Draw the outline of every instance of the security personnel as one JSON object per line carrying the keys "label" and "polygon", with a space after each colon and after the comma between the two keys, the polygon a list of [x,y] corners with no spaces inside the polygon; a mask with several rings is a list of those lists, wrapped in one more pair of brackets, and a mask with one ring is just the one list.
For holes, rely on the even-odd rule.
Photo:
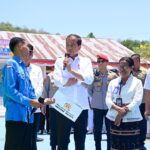
{"label": "security personnel", "polygon": [[94,138],[95,142],[96,150],[101,150],[102,131],[103,123],[104,118],[107,132],[107,150],[109,150],[111,149],[110,140],[110,122],[106,117],[106,116],[108,109],[106,105],[105,100],[107,89],[107,88],[109,81],[117,77],[116,73],[113,72],[108,70],[107,67],[109,61],[107,56],[106,56],[102,54],[98,54],[97,57],[98,68],[94,71],[94,80],[91,86],[90,85],[88,89],[90,97],[92,98],[91,103],[91,108],[93,109],[94,117],[94,121],[93,119],[94,125]]}
{"label": "security personnel", "polygon": [[[56,118],[55,120],[56,114],[56,110],[50,106],[47,106],[46,109],[46,118],[48,123],[49,121],[50,137],[50,142],[51,150],[56,150],[57,140],[56,124]],[[53,96],[58,89],[54,83],[53,72],[54,67],[49,74],[47,76],[44,82],[44,89],[43,94],[44,98],[49,97],[53,97]]]}
{"label": "security personnel", "polygon": [[[134,76],[141,80],[144,87],[144,84],[146,76],[146,69],[145,69],[141,67],[140,66],[140,55],[138,54],[133,54],[131,57],[134,62],[134,67],[132,72],[133,76]],[[145,142],[144,141],[146,140],[147,126],[147,122],[144,116],[145,108],[145,106],[144,97],[140,106],[140,109],[143,119],[144,120],[140,121],[140,130],[141,130],[140,134],[141,132],[140,137],[140,150],[146,150],[146,147],[144,146]]]}
{"label": "security personnel", "polygon": [[[4,66],[4,67],[2,71],[2,79],[3,95],[4,105],[6,108],[5,121],[6,119],[6,131],[5,146],[4,150],[32,150],[32,130],[33,116],[31,112],[32,112],[32,106],[35,107],[41,107],[42,105],[36,98],[35,93],[30,81],[26,66],[26,64],[28,60],[29,52],[28,44],[24,39],[17,37],[15,37],[10,40],[9,46],[14,55],[11,59],[10,58]],[[46,104],[52,100],[48,99],[47,99],[43,102]]]}

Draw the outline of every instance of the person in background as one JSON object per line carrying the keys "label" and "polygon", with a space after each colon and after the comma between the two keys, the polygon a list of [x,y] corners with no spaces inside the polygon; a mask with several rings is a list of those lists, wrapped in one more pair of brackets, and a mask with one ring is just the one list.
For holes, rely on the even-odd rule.
{"label": "person in background", "polygon": [[[140,135],[140,150],[146,150],[146,147],[144,146],[145,144],[147,129],[147,121],[144,116],[145,108],[145,104],[144,97],[140,106],[140,110],[143,118],[140,123],[140,132],[141,130]],[[140,66],[140,55],[138,54],[134,54],[130,57],[133,59],[134,63],[133,71],[132,72],[133,76],[134,76],[141,80],[144,87],[144,83],[146,75],[146,69],[145,69]]]}
{"label": "person in background", "polygon": [[91,100],[90,104],[94,114],[94,121],[93,119],[94,125],[94,137],[96,150],[101,150],[102,133],[103,121],[105,118],[105,122],[107,134],[107,150],[109,150],[111,149],[110,130],[110,122],[106,117],[106,113],[107,115],[108,108],[105,101],[107,89],[108,83],[113,79],[117,77],[117,75],[113,72],[108,70],[107,67],[109,61],[107,56],[103,55],[104,54],[101,54],[97,55],[97,61],[98,67],[94,72],[94,79],[93,83],[89,86],[88,90],[92,100]]}
{"label": "person in background", "polygon": [[106,117],[111,120],[111,127],[110,131],[111,135],[111,144],[112,150],[138,150],[140,146],[140,122],[142,119],[142,115],[141,115],[139,107],[142,101],[143,95],[143,89],[142,82],[138,79],[132,75],[132,68],[134,64],[133,60],[129,57],[122,57],[119,61],[119,65],[118,70],[119,68],[120,77],[117,78],[110,81],[106,97],[106,103],[109,109],[107,114]]}
{"label": "person in background", "polygon": [[[13,37],[10,41],[9,45],[11,52],[15,55],[11,58],[10,58],[4,66],[2,72],[2,80],[3,98],[3,102],[6,109],[5,119],[6,121],[6,125],[5,145],[4,150],[32,150],[32,136],[33,122],[32,107],[41,107],[43,104],[38,101],[35,94],[34,88],[33,88],[27,71],[27,67],[26,67],[29,56],[30,51],[28,47],[28,43],[23,39],[19,37]],[[42,103],[49,104],[50,104],[52,100],[50,99],[45,99]]]}
{"label": "person in background", "polygon": [[[150,120],[150,68],[147,72],[147,73],[144,85],[144,94],[145,108],[145,117],[148,121],[149,124]],[[150,124],[147,125],[149,125],[148,128],[150,128]],[[150,131],[150,129],[148,133],[149,135]]]}
{"label": "person in background", "polygon": [[[48,118],[46,117],[47,118],[49,122],[50,136],[50,142],[51,150],[56,150],[57,142],[56,126],[57,125],[56,122],[56,110],[50,106],[47,106],[47,111],[49,114]],[[47,75],[47,76],[44,82],[44,89],[43,94],[44,98],[47,97],[53,97],[53,96],[58,89],[54,83],[53,73],[54,69]]]}
{"label": "person in background", "polygon": [[85,143],[87,123],[88,109],[89,109],[88,94],[87,88],[85,87],[85,83],[86,84],[90,85],[93,81],[93,73],[92,64],[89,58],[79,56],[79,52],[81,47],[82,42],[81,37],[75,34],[71,34],[67,36],[66,41],[66,53],[65,57],[58,58],[55,63],[54,75],[54,79],[55,85],[59,88],[58,91],[60,91],[69,99],[77,104],[79,104],[83,109],[77,120],[73,122],[58,112],[56,112],[56,121],[57,125],[56,129],[57,133],[57,138],[58,150],[68,150],[68,147],[71,127],[75,128],[74,129],[75,150],[84,150],[85,148]]}
{"label": "person in background", "polygon": [[[34,88],[36,97],[38,98],[42,95],[43,89],[43,76],[41,68],[39,66],[32,64],[31,65],[31,61],[33,57],[34,49],[32,45],[30,44],[27,45],[29,49],[29,56],[27,64],[27,70],[29,74],[30,79],[33,87]],[[39,128],[40,122],[41,112],[39,107],[34,113],[34,117],[33,130],[33,150],[37,150],[37,146],[36,141],[41,141],[44,140],[38,137],[37,136],[37,132]]]}

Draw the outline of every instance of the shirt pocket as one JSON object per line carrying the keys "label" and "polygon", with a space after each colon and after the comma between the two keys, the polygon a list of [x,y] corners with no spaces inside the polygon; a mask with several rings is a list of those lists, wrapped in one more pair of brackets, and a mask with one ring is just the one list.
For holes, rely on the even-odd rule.
{"label": "shirt pocket", "polygon": [[18,72],[17,75],[17,80],[16,85],[17,89],[21,92],[23,92],[26,85],[26,78],[25,74],[21,73]]}
{"label": "shirt pocket", "polygon": [[18,79],[23,80],[25,80],[25,74],[21,73],[18,73]]}

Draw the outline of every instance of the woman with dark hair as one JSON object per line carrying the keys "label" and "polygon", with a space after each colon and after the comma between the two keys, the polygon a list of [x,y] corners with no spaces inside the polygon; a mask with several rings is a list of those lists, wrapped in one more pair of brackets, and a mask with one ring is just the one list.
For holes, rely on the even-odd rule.
{"label": "woman with dark hair", "polygon": [[140,145],[139,137],[140,133],[139,122],[142,118],[139,108],[139,106],[141,103],[143,95],[143,91],[142,82],[138,79],[132,75],[132,68],[134,64],[133,60],[129,57],[124,57],[119,60],[119,68],[118,66],[120,77],[117,78],[111,81],[108,87],[108,89],[106,99],[106,103],[108,107],[109,110],[107,114],[107,118],[111,120],[111,128],[112,150],[138,150]]}

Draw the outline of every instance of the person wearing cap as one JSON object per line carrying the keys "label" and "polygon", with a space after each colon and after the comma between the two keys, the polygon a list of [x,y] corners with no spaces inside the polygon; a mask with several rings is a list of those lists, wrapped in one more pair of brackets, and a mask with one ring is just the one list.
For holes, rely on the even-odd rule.
{"label": "person wearing cap", "polygon": [[[136,54],[131,55],[131,57],[134,62],[134,66],[132,72],[133,76],[134,76],[141,80],[144,87],[144,84],[146,76],[146,69],[140,66],[140,55],[135,53]],[[140,137],[140,150],[146,150],[145,145],[144,147],[145,143],[147,130],[147,121],[144,116],[145,108],[145,104],[144,97],[140,106],[140,110],[143,118],[140,123],[140,128],[141,132]]]}
{"label": "person wearing cap", "polygon": [[102,54],[98,54],[100,55],[97,55],[97,61],[98,67],[94,72],[94,80],[92,84],[92,85],[89,86],[88,91],[91,98],[92,99],[90,103],[92,110],[93,108],[94,117],[94,121],[93,119],[94,125],[94,137],[96,150],[101,150],[102,132],[103,124],[103,120],[105,120],[106,129],[107,133],[107,150],[109,150],[111,149],[110,140],[110,122],[106,117],[106,113],[107,115],[108,108],[106,105],[105,99],[107,90],[108,83],[113,79],[117,77],[116,73],[113,72],[107,69],[107,66],[109,61],[107,56]]}
{"label": "person wearing cap", "polygon": [[[9,46],[11,51],[13,52],[14,56],[7,61],[3,68],[2,73],[2,80],[3,98],[3,102],[6,109],[5,119],[6,121],[6,128],[5,143],[4,150],[33,150],[32,147],[32,136],[33,120],[34,120],[32,112],[32,107],[41,107],[43,104],[40,103],[37,98],[35,94],[35,92],[30,80],[29,75],[27,71],[27,64],[29,56],[30,50],[29,50],[27,41],[19,37],[13,37],[10,41]],[[44,104],[48,104],[52,103],[52,101],[49,97],[49,99],[45,99],[43,102]]]}

